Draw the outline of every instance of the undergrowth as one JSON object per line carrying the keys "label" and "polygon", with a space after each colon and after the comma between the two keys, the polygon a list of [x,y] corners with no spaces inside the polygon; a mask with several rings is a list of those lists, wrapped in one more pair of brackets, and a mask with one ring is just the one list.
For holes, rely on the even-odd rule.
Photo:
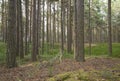
{"label": "undergrowth", "polygon": [[96,71],[96,70],[89,71],[79,70],[80,71],[68,72],[61,74],[59,74],[55,76],[53,76],[53,77],[48,79],[47,81],[120,81],[120,79],[118,75],[114,75],[116,74],[114,73],[109,70]]}
{"label": "undergrowth", "polygon": [[[37,55],[38,61],[41,60],[50,60],[50,59],[55,57],[56,55],[60,54],[60,48],[59,44],[55,44],[53,48],[51,45],[47,44],[45,44],[44,47],[43,51],[44,50],[43,54],[42,52],[41,54],[41,49],[40,47],[39,53],[38,57]],[[108,47],[107,43],[103,43],[101,44],[97,44],[94,46],[92,46],[92,51],[91,55],[88,54],[89,50],[89,47],[85,47],[85,51],[86,57],[103,56],[103,57],[108,56]],[[0,64],[5,64],[6,56],[6,44],[2,42],[0,42]],[[120,58],[120,43],[113,43],[113,53],[111,57]],[[30,63],[31,59],[31,53],[32,53],[31,49],[32,49],[31,45],[29,45],[29,54],[24,56],[26,57],[25,58],[21,60],[20,60],[18,56],[17,59],[17,60],[19,64],[24,64],[28,62],[29,61]],[[63,59],[68,58],[72,58],[73,60],[74,56],[73,51],[71,53],[67,53],[67,51],[65,48],[63,56],[62,60]]]}

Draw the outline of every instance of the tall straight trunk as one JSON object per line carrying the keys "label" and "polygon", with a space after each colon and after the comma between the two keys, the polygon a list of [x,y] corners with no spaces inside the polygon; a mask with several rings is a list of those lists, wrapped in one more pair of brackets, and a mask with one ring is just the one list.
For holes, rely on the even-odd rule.
{"label": "tall straight trunk", "polygon": [[69,0],[68,4],[69,6],[68,7],[67,14],[68,18],[67,23],[68,24],[67,27],[67,50],[69,54],[72,50],[72,31],[71,20],[72,22],[71,17],[71,0]]}
{"label": "tall straight trunk", "polygon": [[36,21],[37,23],[36,16],[36,0],[33,0],[33,16],[32,25],[33,23],[32,28],[32,61],[37,61],[37,52],[38,54],[37,45],[37,28]]}
{"label": "tall straight trunk", "polygon": [[76,1],[78,0],[74,0],[74,31],[73,36],[74,34],[73,38],[74,36],[73,40],[74,38],[74,56],[75,60],[77,56],[77,51],[78,53],[77,48],[77,32],[76,34],[77,30],[77,8]]}
{"label": "tall straight trunk", "polygon": [[66,24],[65,26],[66,22],[66,17],[65,8],[66,10],[65,5],[65,1],[63,0],[62,6],[63,10],[62,8],[63,16],[62,14],[63,18],[63,24],[62,22],[63,26],[63,43],[66,44]]}
{"label": "tall straight trunk", "polygon": [[112,39],[111,26],[111,0],[108,0],[108,44],[109,48],[108,52],[111,57],[112,54]]}
{"label": "tall straight trunk", "polygon": [[[42,39],[41,41],[42,37],[42,15],[41,8],[42,10],[41,4],[42,0],[40,0],[38,4],[40,5],[39,8],[39,47],[42,48]],[[41,55],[41,52],[40,53]]]}
{"label": "tall straight trunk", "polygon": [[55,20],[55,14],[56,16],[55,11],[55,1],[53,4],[53,45],[52,45],[54,49],[54,45],[56,40],[56,28],[55,25],[56,27],[55,23],[56,25]]}
{"label": "tall straight trunk", "polygon": [[31,44],[32,40],[32,20],[33,16],[32,18],[33,14],[33,0],[31,0],[30,5],[30,13],[29,11],[30,15],[30,21],[29,26],[30,24],[29,32],[30,40],[29,41]]}
{"label": "tall straight trunk", "polygon": [[2,41],[5,41],[4,32],[5,26],[4,21],[5,23],[4,18],[4,11],[5,5],[4,4],[4,0],[2,0],[1,9],[2,7],[2,15],[1,22],[2,20],[1,27],[1,31],[2,37]]}
{"label": "tall straight trunk", "polygon": [[47,1],[47,29],[46,27],[47,32],[46,39],[47,43],[49,43],[49,10],[50,4],[49,6],[49,1]]}
{"label": "tall straight trunk", "polygon": [[50,13],[49,11],[50,15],[50,20],[49,31],[50,35],[49,33],[50,40],[49,38],[50,42],[50,47],[52,44],[52,37],[51,39],[52,35],[52,31],[50,30],[52,30],[52,26],[51,25],[52,22],[51,11],[52,13],[51,8],[51,1],[50,3]]}
{"label": "tall straight trunk", "polygon": [[7,56],[6,54],[7,58],[7,64],[8,68],[16,67],[17,63],[16,65],[16,51],[17,53],[16,48],[16,43],[15,45],[16,40],[16,36],[15,32],[16,28],[16,0],[8,0],[8,29],[7,36],[8,34],[7,43],[7,54],[6,52]]}
{"label": "tall straight trunk", "polygon": [[117,40],[118,35],[117,37],[118,34],[118,31],[116,25],[115,28],[115,43],[119,42],[117,41],[118,39]]}
{"label": "tall straight trunk", "polygon": [[59,2],[56,4],[58,4],[57,7],[57,42],[59,43],[60,42],[59,39],[60,38],[59,35],[60,37],[59,32],[59,28],[60,30],[59,25],[60,27],[59,18]]}
{"label": "tall straight trunk", "polygon": [[20,27],[19,16],[19,5],[17,0],[16,2],[17,7],[16,11],[17,9],[17,13],[16,20],[17,20],[16,25],[17,29],[16,27],[16,38],[17,36],[16,43],[16,49],[18,53],[17,54],[18,57],[20,53],[19,51],[20,47],[19,44],[20,46],[19,42],[20,44],[19,39],[20,41],[19,36],[20,32],[19,34]]}
{"label": "tall straight trunk", "polygon": [[20,46],[19,53],[20,51],[19,55],[20,53],[20,58],[23,59],[24,57],[24,52],[23,39],[23,33],[24,29],[23,31],[23,25],[22,12],[22,0],[18,0],[19,10],[18,14],[19,12],[19,43],[20,41],[19,46]]}
{"label": "tall straight trunk", "polygon": [[49,34],[50,27],[49,29],[50,21],[50,17],[49,13],[50,9],[50,3],[51,2],[47,1],[47,20],[46,33],[46,38],[47,46],[47,50],[46,50],[48,53],[49,49],[49,45],[50,39],[49,35],[50,33]]}
{"label": "tall straight trunk", "polygon": [[44,22],[45,24],[44,19],[44,15],[45,17],[44,11],[44,7],[45,3],[44,5],[44,0],[43,0],[43,4],[42,2],[43,8],[43,15],[42,19],[43,17],[42,28],[42,55],[44,52],[44,45],[45,39],[44,41],[45,37],[44,38],[45,34],[44,30],[45,28],[44,29],[45,25]]}
{"label": "tall straight trunk", "polygon": [[41,28],[40,30],[41,26],[41,21],[40,23],[41,17],[40,19],[41,15],[40,16],[41,9],[40,11],[41,7],[40,6],[41,0],[38,0],[37,11],[37,54],[39,54],[39,49],[40,43],[39,39],[40,35]]}
{"label": "tall straight trunk", "polygon": [[25,6],[26,14],[26,18],[25,31],[25,54],[28,54],[28,39],[27,41],[28,37],[29,24],[29,0],[25,0]]}
{"label": "tall straight trunk", "polygon": [[92,37],[90,36],[92,36],[91,32],[92,34],[91,27],[91,0],[89,0],[89,55],[91,55],[91,49]]}
{"label": "tall straight trunk", "polygon": [[74,55],[76,55],[75,60],[76,58],[76,61],[80,62],[84,62],[85,61],[84,50],[84,0],[77,0],[77,4],[76,2],[77,6],[77,31],[75,32],[77,36],[77,43],[76,41],[77,45],[77,49],[76,47],[77,50],[77,53]]}
{"label": "tall straight trunk", "polygon": [[23,41],[23,27],[22,14],[22,4],[21,0],[19,0],[16,2],[17,6],[17,30],[16,28],[17,32],[17,50],[18,54],[16,55],[19,55],[21,60],[23,57],[24,59],[24,54]]}
{"label": "tall straight trunk", "polygon": [[7,34],[8,22],[8,13],[7,15],[8,11],[7,4],[6,2],[8,1],[5,0],[5,42],[7,42]]}
{"label": "tall straight trunk", "polygon": [[63,19],[64,15],[64,13],[63,9],[64,11],[63,6],[64,2],[65,1],[61,0],[61,53],[63,56],[64,48],[64,36],[63,31],[64,33],[63,28],[64,30],[64,24],[63,26],[64,22],[64,17]]}

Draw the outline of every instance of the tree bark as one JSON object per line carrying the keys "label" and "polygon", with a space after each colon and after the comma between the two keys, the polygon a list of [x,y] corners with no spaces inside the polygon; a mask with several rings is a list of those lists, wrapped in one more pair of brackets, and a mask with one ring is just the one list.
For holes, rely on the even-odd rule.
{"label": "tree bark", "polygon": [[76,41],[77,45],[76,48],[77,46],[76,50],[77,48],[77,53],[74,55],[76,55],[75,60],[76,58],[76,61],[80,62],[84,62],[85,61],[84,50],[84,0],[77,0],[77,4],[76,2],[77,6],[77,31],[75,32],[77,36],[77,43]]}
{"label": "tree bark", "polygon": [[45,34],[45,30],[44,32],[45,27],[44,29],[45,25],[44,22],[45,24],[44,19],[45,21],[44,16],[45,16],[44,9],[44,4],[45,6],[44,0],[42,1],[43,3],[42,2],[43,8],[43,15],[42,19],[43,17],[42,28],[42,49],[41,47],[42,51],[42,54],[44,54],[44,49],[45,37],[44,38]]}
{"label": "tree bark", "polygon": [[20,54],[19,52],[20,55],[20,58],[23,59],[24,57],[24,52],[23,39],[23,30],[24,32],[23,27],[22,12],[22,1],[20,0],[18,0],[19,10],[18,14],[19,12],[19,33],[20,37],[19,35],[20,42],[19,40],[20,44],[19,42],[20,49],[19,50]]}
{"label": "tree bark", "polygon": [[37,52],[38,54],[37,50],[38,52],[37,47],[37,27],[36,23],[37,25],[36,21],[37,23],[36,16],[36,0],[33,0],[33,17],[32,24],[33,22],[32,29],[32,61],[37,61]]}
{"label": "tree bark", "polygon": [[63,56],[64,48],[64,33],[63,35],[64,30],[63,32],[64,26],[63,28],[64,24],[63,26],[64,22],[64,18],[62,17],[64,17],[63,4],[63,2],[65,1],[61,0],[61,53]]}
{"label": "tree bark", "polygon": [[91,49],[92,37],[91,24],[91,0],[89,0],[89,55],[91,55]]}
{"label": "tree bark", "polygon": [[108,52],[111,57],[112,54],[112,39],[111,26],[111,0],[108,0],[108,43],[109,49],[108,47]]}
{"label": "tree bark", "polygon": [[71,53],[72,49],[72,29],[71,20],[72,22],[71,15],[71,0],[69,0],[68,3],[68,7],[67,14],[68,18],[67,23],[68,24],[67,27],[67,49],[68,53]]}
{"label": "tree bark", "polygon": [[26,22],[25,26],[26,24],[25,29],[25,54],[28,54],[28,34],[29,30],[28,32],[29,28],[29,0],[25,0],[25,4],[26,16]]}
{"label": "tree bark", "polygon": [[16,43],[15,45],[16,39],[15,31],[16,29],[16,0],[8,0],[8,29],[7,36],[8,34],[7,43],[7,56],[6,54],[7,58],[7,67],[9,68],[16,67],[17,66],[16,59],[16,51],[17,53],[16,48]]}

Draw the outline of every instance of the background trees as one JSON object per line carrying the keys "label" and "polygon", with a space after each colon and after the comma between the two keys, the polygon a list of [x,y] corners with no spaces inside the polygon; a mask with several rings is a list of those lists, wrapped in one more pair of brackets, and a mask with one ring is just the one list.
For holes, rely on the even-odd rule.
{"label": "background trees", "polygon": [[[120,42],[120,37],[119,39],[120,33],[119,34],[120,29],[119,26],[120,24],[119,19],[120,21],[119,8],[119,4],[118,6],[119,0],[113,1],[111,2],[110,0],[106,1],[100,0],[73,0],[75,1],[69,0],[35,0],[37,1],[31,0],[21,0],[17,1],[13,4],[9,3],[8,0],[2,0],[1,3],[1,20],[0,24],[1,24],[0,38],[2,42],[6,42],[7,44],[8,49],[10,49],[11,43],[8,41],[14,42],[15,48],[12,50],[16,50],[16,54],[13,58],[17,58],[17,57],[23,59],[27,57],[31,56],[32,61],[37,61],[35,60],[42,59],[47,54],[59,54],[59,52],[61,52],[63,56],[65,53],[73,53],[74,50],[75,59],[78,61],[85,61],[84,57],[86,52],[84,52],[84,46],[87,46],[89,43],[89,54],[93,55],[92,54],[92,45],[95,44],[95,45],[99,43],[108,43],[109,40],[109,51],[106,53],[112,54],[112,42],[116,43]],[[17,7],[12,11],[11,6]],[[13,19],[15,25],[11,24],[13,22],[9,20]],[[12,30],[13,28],[14,32],[10,33]],[[12,58],[8,56],[9,54],[7,53],[7,57]]]}

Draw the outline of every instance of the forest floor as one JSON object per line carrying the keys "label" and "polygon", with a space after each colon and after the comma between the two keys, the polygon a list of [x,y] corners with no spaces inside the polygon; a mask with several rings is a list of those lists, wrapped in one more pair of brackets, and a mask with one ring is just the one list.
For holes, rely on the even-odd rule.
{"label": "forest floor", "polygon": [[[76,60],[70,59],[64,59],[62,62],[62,63],[55,62],[53,65],[54,66],[46,66],[45,68],[43,64],[43,68],[41,67],[40,69],[41,64],[40,62],[30,63],[14,68],[10,69],[5,68],[7,67],[1,66],[0,67],[0,81],[120,81],[120,60],[119,58],[99,57],[89,57],[91,58],[87,58],[85,62],[79,62],[81,63],[74,61]],[[78,77],[78,74],[80,75],[80,73],[77,73],[73,73],[76,72],[81,72],[82,76],[84,76],[80,78],[76,78],[76,76]],[[96,79],[89,80],[88,76],[89,77],[96,78]],[[72,78],[71,77],[71,76],[74,77],[74,79]],[[85,73],[87,72],[88,74]],[[98,75],[100,76],[95,76]],[[77,74],[75,75],[73,74]],[[69,74],[66,74],[67,73]],[[98,79],[100,80],[97,80]]]}

